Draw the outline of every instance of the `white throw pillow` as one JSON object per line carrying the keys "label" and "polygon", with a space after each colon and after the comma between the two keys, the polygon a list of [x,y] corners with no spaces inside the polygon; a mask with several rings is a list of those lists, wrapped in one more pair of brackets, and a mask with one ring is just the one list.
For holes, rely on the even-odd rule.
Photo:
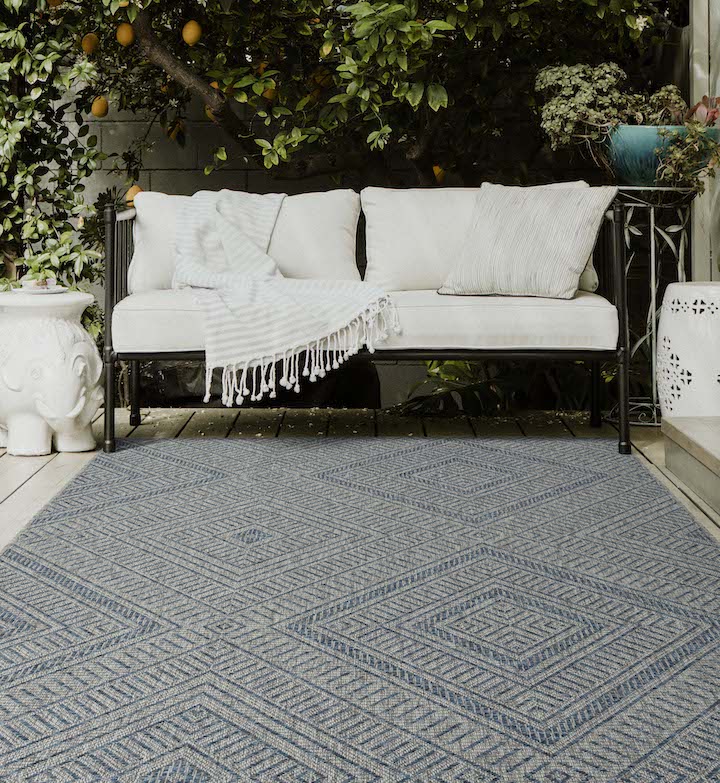
{"label": "white throw pillow", "polygon": [[439,290],[441,294],[468,295],[484,294],[530,296],[570,299],[577,293],[581,273],[594,246],[606,212],[617,193],[616,187],[572,188],[523,188],[485,184],[478,195],[473,224],[467,236],[455,267]]}
{"label": "white throw pillow", "polygon": [[[285,277],[339,280],[360,280],[356,259],[356,243],[357,227],[360,211],[360,196],[352,190],[331,190],[333,191],[293,195],[285,198],[270,242],[269,255],[276,261],[281,272]],[[178,196],[152,192],[142,192],[135,197],[134,202],[137,213],[134,225],[134,251],[128,274],[128,284],[130,293],[171,288],[175,267],[175,227],[177,212],[187,196]]]}
{"label": "white throw pillow", "polygon": [[[465,236],[470,228],[479,188],[443,188],[395,189],[368,187],[361,192],[362,207],[366,220],[366,238],[367,264],[364,280],[388,291],[439,289],[456,263]],[[581,278],[581,290],[595,291],[599,286],[591,255]],[[588,188],[588,184],[582,181],[537,186],[541,188]]]}

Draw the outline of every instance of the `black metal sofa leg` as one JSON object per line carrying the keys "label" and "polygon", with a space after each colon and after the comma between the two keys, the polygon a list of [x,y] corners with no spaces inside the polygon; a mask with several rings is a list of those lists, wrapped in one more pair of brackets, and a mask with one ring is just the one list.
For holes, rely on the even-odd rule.
{"label": "black metal sofa leg", "polygon": [[129,422],[131,426],[137,426],[141,424],[140,405],[140,366],[139,361],[134,360],[130,362],[129,372],[130,402],[130,413]]}
{"label": "black metal sofa leg", "polygon": [[629,419],[629,383],[630,359],[627,302],[627,290],[624,229],[625,223],[625,208],[621,200],[616,199],[613,205],[613,272],[615,287],[615,304],[618,310],[619,334],[617,354],[618,379],[618,414],[619,436],[618,450],[620,454],[631,454]]}
{"label": "black metal sofa leg", "polygon": [[619,437],[618,449],[620,454],[631,454],[631,449],[629,415],[629,359],[626,348],[620,348],[618,359],[618,415]]}
{"label": "black metal sofa leg", "polygon": [[103,451],[110,454],[116,450],[115,435],[115,358],[111,355],[105,355],[105,374],[104,427],[104,440]]}
{"label": "black metal sofa leg", "polygon": [[594,428],[599,428],[602,424],[600,401],[601,393],[601,367],[599,362],[593,361],[591,364],[591,401],[590,426]]}

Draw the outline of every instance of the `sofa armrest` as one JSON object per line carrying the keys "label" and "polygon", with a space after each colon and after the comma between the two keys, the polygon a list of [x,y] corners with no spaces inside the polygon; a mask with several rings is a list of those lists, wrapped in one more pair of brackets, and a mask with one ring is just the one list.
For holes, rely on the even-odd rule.
{"label": "sofa armrest", "polygon": [[112,336],[111,332],[113,307],[128,295],[128,271],[133,251],[133,231],[136,209],[127,209],[119,210],[112,204],[105,207],[104,214],[105,236],[105,345],[106,349],[112,351]]}

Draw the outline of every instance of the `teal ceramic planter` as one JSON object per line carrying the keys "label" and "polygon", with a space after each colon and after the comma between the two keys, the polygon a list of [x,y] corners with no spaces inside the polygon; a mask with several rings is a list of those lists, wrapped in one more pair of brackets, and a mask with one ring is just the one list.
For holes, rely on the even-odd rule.
{"label": "teal ceramic planter", "polygon": [[[672,136],[661,136],[659,131],[664,130],[684,136],[687,132],[686,126],[649,126],[619,125],[610,134],[608,144],[610,162],[619,184],[642,186],[654,186],[656,182],[656,174],[660,159],[657,150],[661,152],[668,147],[672,140]],[[720,140],[720,129],[714,127],[709,131],[716,140]]]}

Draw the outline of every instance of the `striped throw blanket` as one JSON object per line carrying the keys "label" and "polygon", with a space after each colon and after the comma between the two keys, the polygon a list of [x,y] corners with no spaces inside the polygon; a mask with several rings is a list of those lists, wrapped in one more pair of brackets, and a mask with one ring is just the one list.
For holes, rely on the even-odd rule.
{"label": "striped throw blanket", "polygon": [[206,403],[209,399],[213,370],[222,368],[222,400],[225,405],[241,404],[247,396],[253,401],[276,396],[276,384],[299,392],[301,376],[315,382],[366,345],[369,351],[392,330],[397,331],[397,315],[385,291],[357,281],[300,280],[284,278],[267,252],[284,194],[261,195],[230,191],[198,193],[178,212],[175,287],[192,286],[194,298],[204,312],[206,364]]}

